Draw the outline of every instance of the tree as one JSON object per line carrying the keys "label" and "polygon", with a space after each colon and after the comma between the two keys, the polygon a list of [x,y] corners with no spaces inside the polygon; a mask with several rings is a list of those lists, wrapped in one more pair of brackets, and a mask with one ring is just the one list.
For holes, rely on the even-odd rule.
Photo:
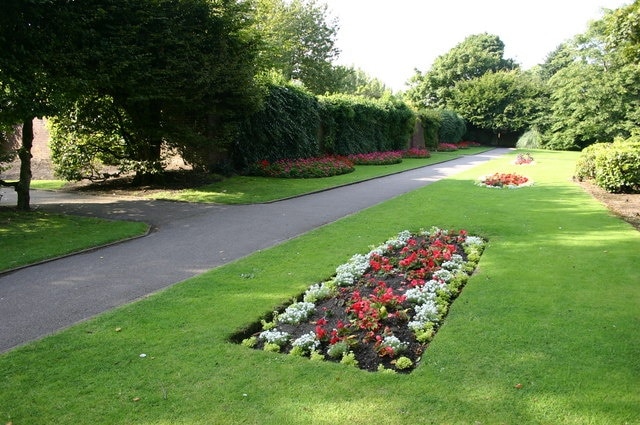
{"label": "tree", "polygon": [[337,20],[329,17],[326,4],[320,4],[313,0],[256,0],[255,25],[265,44],[260,56],[261,64],[268,69],[275,69],[282,73],[286,80],[296,80],[302,82],[308,90],[316,94],[323,94],[331,90],[331,79],[332,63],[339,53],[335,43],[338,27]]}
{"label": "tree", "polygon": [[20,173],[19,180],[14,182],[0,181],[0,185],[11,186],[17,191],[17,209],[22,210],[30,210],[31,158],[31,151],[33,139],[33,118],[55,114],[63,102],[63,92],[72,90],[73,80],[60,78],[61,62],[61,51],[66,51],[68,40],[66,29],[72,25],[69,15],[66,0],[55,3],[48,0],[8,0],[3,3],[3,11],[0,15],[0,94],[0,123],[3,128],[20,125],[21,145],[18,150],[20,161]]}
{"label": "tree", "polygon": [[551,94],[549,118],[542,122],[543,140],[546,147],[561,149],[580,149],[598,141],[612,141],[616,136],[627,137],[637,131],[640,120],[640,65],[633,46],[636,39],[638,1],[633,5],[613,11],[608,11],[602,19],[592,22],[587,31],[562,46],[562,54],[551,55],[543,66],[546,70],[547,84]]}
{"label": "tree", "polygon": [[513,60],[504,58],[504,44],[498,36],[484,33],[469,36],[445,54],[438,57],[428,72],[422,74],[418,69],[410,81],[410,88],[407,93],[408,98],[417,105],[433,108],[438,107],[451,109],[450,103],[454,95],[453,91],[457,83],[478,78],[489,72],[508,71],[519,67]]}
{"label": "tree", "polygon": [[363,70],[352,67],[347,67],[338,65],[332,68],[328,92],[332,94],[337,93],[359,95],[365,97],[379,99],[385,96],[391,95],[391,90],[379,79],[371,77]]}
{"label": "tree", "polygon": [[[52,122],[58,125],[55,134],[63,137],[53,139],[55,160],[66,167],[69,159],[78,166],[77,170],[86,170],[97,156],[108,157],[124,171],[136,170],[138,184],[150,179],[163,168],[161,154],[163,147],[177,149],[186,160],[199,167],[206,168],[219,161],[231,139],[234,124],[257,107],[260,92],[254,88],[258,43],[251,26],[248,4],[231,0],[161,0],[157,1],[121,0],[95,0],[76,5],[79,24],[74,26],[74,32],[83,38],[77,45],[79,60],[72,69],[86,81],[85,94],[76,100],[66,116]],[[64,149],[70,139],[92,147],[93,157],[77,149]]]}
{"label": "tree", "polygon": [[510,71],[490,72],[476,78],[459,82],[455,87],[450,105],[469,122],[477,128],[491,131],[499,139],[503,134],[522,132],[531,127],[542,112],[545,94],[542,84],[529,74],[523,73],[517,70]]}

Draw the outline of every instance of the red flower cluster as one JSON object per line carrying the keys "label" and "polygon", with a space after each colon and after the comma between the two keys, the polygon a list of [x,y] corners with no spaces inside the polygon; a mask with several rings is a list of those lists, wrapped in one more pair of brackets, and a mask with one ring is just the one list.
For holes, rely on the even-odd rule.
{"label": "red flower cluster", "polygon": [[403,151],[402,154],[403,158],[427,158],[431,157],[431,156],[430,152],[426,149],[414,148],[410,148],[410,149]]}
{"label": "red flower cluster", "polygon": [[335,156],[276,161],[272,163],[266,160],[260,161],[250,168],[248,173],[252,175],[285,178],[311,178],[328,177],[336,175],[345,174],[354,171],[353,163],[346,158]]}
{"label": "red flower cluster", "polygon": [[394,164],[402,162],[403,155],[401,151],[388,151],[386,152],[376,152],[360,154],[355,154],[347,156],[347,160],[348,159],[357,165],[383,165]]}
{"label": "red flower cluster", "polygon": [[485,185],[490,186],[496,187],[511,186],[519,186],[525,184],[530,180],[528,178],[514,173],[494,173],[493,175],[485,177],[481,182]]}

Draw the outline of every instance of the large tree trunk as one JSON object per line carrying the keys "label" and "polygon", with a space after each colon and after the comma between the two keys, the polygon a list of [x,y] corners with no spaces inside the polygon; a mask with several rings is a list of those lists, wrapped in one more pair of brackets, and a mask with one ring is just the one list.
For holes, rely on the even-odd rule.
{"label": "large tree trunk", "polygon": [[20,173],[19,180],[15,186],[15,189],[17,193],[17,209],[23,211],[30,211],[30,185],[32,176],[31,165],[31,160],[32,156],[31,151],[33,143],[34,134],[33,133],[33,118],[25,119],[25,120],[22,126],[22,145],[19,151],[20,165]]}

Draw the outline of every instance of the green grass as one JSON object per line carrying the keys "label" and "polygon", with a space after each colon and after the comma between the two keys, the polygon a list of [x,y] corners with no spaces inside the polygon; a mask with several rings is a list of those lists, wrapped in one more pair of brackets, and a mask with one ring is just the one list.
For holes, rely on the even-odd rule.
{"label": "green grass", "polygon": [[[640,424],[640,357],[638,353],[640,291],[638,265],[640,233],[614,216],[570,181],[576,153],[535,151],[536,166],[515,167],[508,156],[402,196],[174,286],[165,291],[0,356],[0,421],[22,424],[64,423],[182,424]],[[339,264],[404,229],[433,226],[463,228],[490,240],[477,271],[451,309],[448,319],[423,356],[421,364],[411,375],[389,375],[366,372],[340,365],[257,351],[226,342],[231,334],[315,282],[329,277]],[[473,186],[475,177],[497,171],[516,171],[536,180],[535,186],[509,191]]]}
{"label": "green grass", "polygon": [[153,198],[193,202],[231,204],[246,204],[270,202],[311,192],[323,190],[412,169],[457,158],[464,155],[471,155],[488,150],[486,147],[476,147],[452,152],[433,152],[431,157],[424,159],[406,158],[399,164],[380,166],[356,166],[354,172],[347,174],[324,178],[302,179],[289,179],[247,176],[236,176],[211,184],[194,189],[162,192],[154,194]]}
{"label": "green grass", "polygon": [[32,189],[51,190],[57,190],[63,188],[68,182],[61,180],[32,180],[30,186]]}
{"label": "green grass", "polygon": [[17,212],[11,209],[0,209],[0,244],[2,251],[0,258],[0,271],[11,269],[48,259],[144,234],[148,228],[148,224],[137,222],[111,221],[93,218],[89,218],[51,214],[43,212]]}

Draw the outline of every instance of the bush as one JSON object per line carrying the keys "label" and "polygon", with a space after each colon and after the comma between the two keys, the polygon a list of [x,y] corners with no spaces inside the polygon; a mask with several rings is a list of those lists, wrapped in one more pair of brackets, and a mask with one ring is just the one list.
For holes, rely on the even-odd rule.
{"label": "bush", "polygon": [[356,165],[387,165],[401,163],[403,156],[402,152],[398,151],[391,151],[387,152],[376,152],[361,154],[350,155],[346,158]]}
{"label": "bush", "polygon": [[361,97],[341,94],[322,97],[320,101],[322,106],[322,149],[325,153],[345,156],[365,153],[404,150],[413,132],[415,120],[415,115],[405,103],[392,97],[384,97],[380,99],[369,99]]}
{"label": "bush", "polygon": [[255,113],[241,125],[232,152],[233,160],[237,168],[243,168],[258,161],[265,160],[272,162],[284,159],[292,159],[316,157],[320,155],[319,136],[319,112],[320,106],[315,96],[298,87],[291,85],[280,85],[270,84],[268,88],[268,94],[261,110]]}
{"label": "bush", "polygon": [[619,139],[612,143],[597,143],[584,148],[576,164],[576,177],[581,180],[587,179],[594,180],[597,185],[610,192],[640,192],[640,137],[633,137],[625,140]]}
{"label": "bush", "polygon": [[423,127],[425,146],[429,149],[433,150],[437,149],[440,127],[442,123],[441,115],[439,111],[434,109],[430,109],[426,110],[422,110],[418,111],[417,115]]}
{"label": "bush", "polygon": [[249,167],[248,174],[268,177],[289,178],[314,178],[329,177],[337,175],[349,173],[354,171],[353,163],[346,158],[334,157],[320,157],[314,158],[288,160],[285,159],[276,161],[272,163],[266,160],[260,161]]}
{"label": "bush", "polygon": [[595,160],[597,155],[602,151],[611,147],[611,143],[595,143],[583,149],[577,160],[575,175],[579,180],[586,180],[595,179],[596,173],[596,165]]}
{"label": "bush", "polygon": [[463,135],[466,133],[466,125],[462,117],[454,111],[448,110],[440,110],[441,121],[441,125],[439,129],[439,141],[445,143],[456,143],[462,140]]}
{"label": "bush", "polygon": [[640,144],[624,143],[614,143],[610,149],[601,150],[597,155],[595,159],[595,166],[596,170],[595,177],[596,184],[608,191],[613,193],[626,192],[640,192]]}
{"label": "bush", "polygon": [[516,148],[523,149],[539,149],[542,145],[542,137],[539,131],[535,128],[533,128],[524,133],[518,140],[516,143]]}

